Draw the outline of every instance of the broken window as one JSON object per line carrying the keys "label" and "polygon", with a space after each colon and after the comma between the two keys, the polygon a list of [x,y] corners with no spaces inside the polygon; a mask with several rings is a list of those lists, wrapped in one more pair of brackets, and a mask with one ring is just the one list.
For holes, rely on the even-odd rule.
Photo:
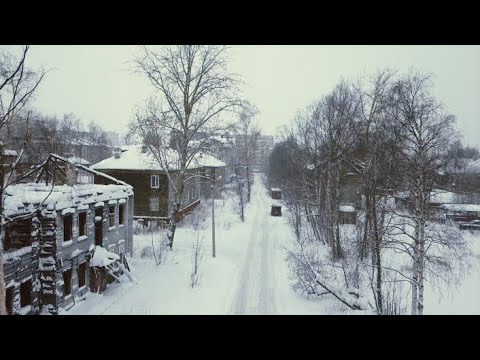
{"label": "broken window", "polygon": [[20,284],[20,306],[23,307],[30,305],[31,305],[31,301],[32,281],[28,280]]}
{"label": "broken window", "polygon": [[81,212],[83,213],[79,213],[78,221],[79,223],[79,236],[83,236],[87,235],[87,213],[85,212]]}
{"label": "broken window", "polygon": [[12,313],[13,305],[13,301],[14,287],[12,286],[6,289],[6,308],[7,314],[11,315]]}
{"label": "broken window", "polygon": [[110,227],[114,227],[115,225],[115,206],[110,206],[109,209],[109,225]]}
{"label": "broken window", "polygon": [[62,275],[63,276],[64,286],[64,296],[70,295],[71,293],[72,288],[71,286],[72,274],[72,270],[70,269],[65,271],[64,271]]}
{"label": "broken window", "polygon": [[68,241],[72,240],[73,236],[72,237],[73,231],[73,214],[67,214],[63,216],[64,234],[64,241]]}
{"label": "broken window", "polygon": [[5,234],[4,251],[19,249],[27,246],[31,246],[32,241],[31,237],[32,227],[32,219],[25,219],[23,220],[16,220],[11,223],[7,226],[5,230]]}
{"label": "broken window", "polygon": [[119,224],[124,224],[125,220],[124,218],[125,214],[125,205],[121,204],[123,205],[119,205]]}
{"label": "broken window", "polygon": [[78,284],[79,288],[83,287],[86,283],[86,261],[78,266],[78,271],[77,269],[78,275]]}

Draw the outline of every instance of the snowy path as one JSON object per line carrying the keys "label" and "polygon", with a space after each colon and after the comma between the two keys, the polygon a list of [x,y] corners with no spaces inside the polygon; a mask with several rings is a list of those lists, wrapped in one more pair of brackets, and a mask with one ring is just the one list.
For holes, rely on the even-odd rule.
{"label": "snowy path", "polygon": [[[339,312],[324,301],[307,300],[293,291],[290,283],[288,266],[285,259],[286,253],[285,246],[289,246],[295,237],[287,221],[288,210],[284,209],[284,217],[274,217],[270,215],[271,198],[261,179],[261,175],[256,174],[252,192],[252,200],[246,210],[246,219],[243,224],[222,200],[218,200],[216,240],[217,254],[216,258],[211,258],[211,229],[208,225],[203,231],[205,255],[201,269],[202,275],[198,286],[191,288],[190,283],[192,244],[195,232],[187,228],[179,228],[176,235],[174,249],[164,264],[156,267],[151,258],[140,256],[141,251],[151,246],[151,234],[136,235],[134,240],[137,251],[132,261],[133,271],[139,282],[135,285],[128,281],[113,284],[101,295],[89,293],[88,297],[69,310],[60,312],[67,315],[84,314],[129,314],[136,315],[159,314],[329,314]],[[210,223],[206,209],[206,224]]]}
{"label": "snowy path", "polygon": [[249,232],[249,237],[248,248],[242,270],[239,287],[237,292],[233,306],[233,314],[275,314],[276,310],[274,294],[274,270],[271,265],[270,258],[276,254],[272,251],[270,231],[272,227],[266,226],[270,221],[268,212],[270,205],[264,194],[265,190],[259,183],[261,179],[257,179],[253,192],[252,201],[255,205],[255,212],[248,215],[254,217],[254,221]]}

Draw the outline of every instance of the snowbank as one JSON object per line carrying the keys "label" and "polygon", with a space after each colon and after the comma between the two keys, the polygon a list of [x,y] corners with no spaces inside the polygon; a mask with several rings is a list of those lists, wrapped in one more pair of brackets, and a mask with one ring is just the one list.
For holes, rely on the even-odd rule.
{"label": "snowbank", "polygon": [[93,267],[105,267],[120,259],[119,255],[116,254],[108,251],[102,247],[97,245],[94,249],[94,254],[90,262],[90,266]]}

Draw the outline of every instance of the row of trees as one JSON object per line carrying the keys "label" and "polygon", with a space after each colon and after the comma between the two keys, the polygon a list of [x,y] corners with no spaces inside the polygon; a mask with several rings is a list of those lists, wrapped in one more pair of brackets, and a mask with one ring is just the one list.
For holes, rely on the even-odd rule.
{"label": "row of trees", "polygon": [[[311,105],[296,117],[294,125],[284,131],[285,141],[276,146],[270,158],[269,181],[282,185],[292,211],[292,218],[298,240],[302,243],[300,251],[292,255],[294,267],[302,285],[309,283],[314,290],[317,285],[332,292],[325,263],[306,243],[319,243],[328,245],[330,266],[342,269],[345,287],[362,287],[362,275],[367,279],[377,312],[381,314],[398,312],[399,289],[405,282],[411,286],[411,314],[424,314],[424,280],[446,279],[447,274],[456,275],[468,250],[460,233],[454,229],[429,222],[435,215],[430,205],[430,195],[441,174],[451,167],[458,136],[453,129],[454,119],[434,97],[431,92],[433,84],[431,76],[414,72],[399,74],[389,69],[354,83],[343,81],[330,93]],[[349,234],[342,231],[340,209],[347,199],[358,210],[356,231]],[[393,205],[394,194],[400,192],[404,194],[403,208]],[[359,308],[351,297],[348,293],[342,300],[352,308]],[[397,301],[391,300],[396,291]]]}
{"label": "row of trees", "polygon": [[73,113],[65,114],[61,117],[45,115],[34,111],[30,111],[25,114],[18,114],[15,121],[7,124],[1,131],[2,138],[6,139],[5,143],[5,147],[11,149],[19,149],[25,141],[25,149],[22,161],[25,165],[31,165],[41,163],[49,154],[54,153],[64,157],[67,153],[85,160],[92,164],[100,161],[112,155],[112,145],[111,141],[108,137],[106,131],[91,121],[87,126]]}

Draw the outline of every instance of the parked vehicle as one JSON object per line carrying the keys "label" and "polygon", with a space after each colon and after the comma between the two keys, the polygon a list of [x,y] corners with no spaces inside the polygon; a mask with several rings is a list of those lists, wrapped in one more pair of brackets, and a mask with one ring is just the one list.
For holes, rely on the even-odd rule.
{"label": "parked vehicle", "polygon": [[271,216],[282,216],[281,207],[281,205],[277,204],[273,204],[271,207]]}
{"label": "parked vehicle", "polygon": [[461,223],[459,225],[459,229],[462,230],[480,230],[480,220],[473,220],[473,221]]}

